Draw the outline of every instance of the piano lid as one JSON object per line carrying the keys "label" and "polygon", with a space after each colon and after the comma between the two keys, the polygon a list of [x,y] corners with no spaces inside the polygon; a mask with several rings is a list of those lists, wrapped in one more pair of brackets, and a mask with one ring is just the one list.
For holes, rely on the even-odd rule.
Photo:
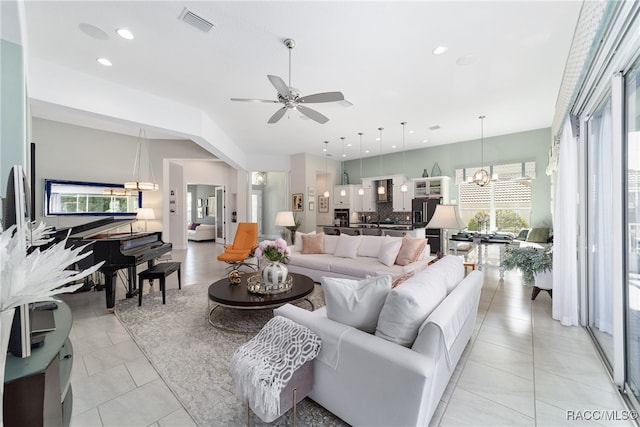
{"label": "piano lid", "polygon": [[56,235],[60,236],[61,231],[65,235],[60,238],[66,237],[67,230],[71,229],[71,233],[69,237],[72,239],[85,239],[100,234],[106,233],[109,231],[134,223],[137,218],[121,218],[109,217],[65,229],[57,232]]}

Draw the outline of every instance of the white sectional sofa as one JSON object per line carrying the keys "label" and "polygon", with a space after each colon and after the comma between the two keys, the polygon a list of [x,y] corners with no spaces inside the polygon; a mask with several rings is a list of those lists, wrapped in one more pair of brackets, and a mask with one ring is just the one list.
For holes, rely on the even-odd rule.
{"label": "white sectional sofa", "polygon": [[[322,276],[360,279],[370,276],[390,275],[396,277],[420,271],[427,267],[428,263],[435,258],[430,255],[430,246],[426,244],[420,254],[414,259],[403,258],[404,262],[399,261],[398,256],[402,253],[403,237],[358,235],[352,236],[342,234],[338,236],[312,233],[306,235],[297,232],[296,243],[291,249],[288,266],[290,272],[303,274],[309,276],[316,282],[320,283]],[[322,251],[312,251],[321,253],[305,253],[303,245],[306,239],[307,235],[323,239]],[[412,244],[420,239],[406,237]]]}
{"label": "white sectional sofa", "polygon": [[193,229],[187,229],[187,236],[188,240],[196,241],[215,240],[216,234],[216,230],[215,225],[211,224],[199,224]]}
{"label": "white sectional sofa", "polygon": [[[466,278],[461,258],[449,255],[431,265],[388,292],[377,321],[375,335],[327,317],[328,306],[311,312],[289,304],[274,310],[275,314],[286,317],[313,330],[322,339],[322,348],[314,363],[314,384],[309,397],[351,425],[358,426],[427,426],[431,419],[465,347],[469,341],[474,329],[483,279],[482,272],[473,271]],[[426,305],[426,318],[415,316],[416,306]],[[394,331],[403,339],[410,337],[409,341],[393,342]]]}

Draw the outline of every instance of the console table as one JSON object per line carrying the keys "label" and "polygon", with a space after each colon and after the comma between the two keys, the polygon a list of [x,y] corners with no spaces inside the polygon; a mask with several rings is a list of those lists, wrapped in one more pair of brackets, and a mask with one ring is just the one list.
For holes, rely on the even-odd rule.
{"label": "console table", "polygon": [[58,308],[53,311],[56,329],[52,331],[44,333],[45,338],[44,345],[32,349],[30,358],[22,358],[7,354],[3,401],[4,425],[8,427],[15,426],[69,426],[72,407],[72,393],[70,381],[73,349],[68,337],[72,322],[71,309],[63,302],[57,301]]}
{"label": "console table", "polygon": [[[483,249],[486,250],[488,245],[499,245],[499,262],[498,266],[500,279],[504,279],[504,268],[503,266],[505,250],[506,246],[512,242],[512,238],[506,235],[480,234],[459,233],[450,237],[450,240],[456,242],[472,242],[477,248],[478,255],[477,266],[478,270],[482,271],[484,267],[490,267],[490,265],[483,261]],[[454,254],[458,254],[457,253],[454,248]]]}

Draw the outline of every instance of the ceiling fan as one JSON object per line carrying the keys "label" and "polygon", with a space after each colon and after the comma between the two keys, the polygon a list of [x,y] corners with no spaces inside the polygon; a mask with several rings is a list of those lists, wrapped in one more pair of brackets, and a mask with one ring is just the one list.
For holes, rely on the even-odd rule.
{"label": "ceiling fan", "polygon": [[239,98],[231,98],[231,101],[251,102],[262,103],[280,103],[284,106],[277,110],[268,121],[269,124],[277,123],[286,113],[290,108],[298,111],[305,116],[319,123],[324,124],[330,119],[313,109],[303,104],[335,102],[341,101],[350,104],[339,91],[319,93],[303,96],[299,90],[291,86],[291,51],[295,46],[295,41],[292,39],[285,39],[284,44],[289,50],[289,84],[287,85],[282,78],[272,75],[267,75],[268,79],[277,91],[277,100],[270,100]]}

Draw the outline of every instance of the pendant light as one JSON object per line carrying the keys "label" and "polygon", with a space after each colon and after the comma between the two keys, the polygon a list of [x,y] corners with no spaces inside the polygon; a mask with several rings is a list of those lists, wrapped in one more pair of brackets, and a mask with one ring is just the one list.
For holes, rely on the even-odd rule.
{"label": "pendant light", "polygon": [[474,183],[483,188],[490,180],[490,174],[484,169],[483,156],[483,121],[486,116],[483,115],[479,117],[481,123],[481,168],[474,173],[472,180]]}
{"label": "pendant light", "polygon": [[[403,130],[403,142],[402,146],[403,154],[403,171],[406,171],[405,156],[405,128],[406,122],[401,122],[401,123]],[[401,193],[406,193],[408,190],[408,185],[405,183],[403,183],[400,188]]]}
{"label": "pendant light", "polygon": [[[343,182],[344,180],[344,173],[345,175],[344,166],[344,160],[341,160],[341,175]],[[342,153],[341,157],[343,158],[347,156],[344,153],[344,143],[345,137],[344,136],[339,138],[342,140]],[[346,189],[342,188],[340,191],[340,195],[341,197],[345,197],[347,193]],[[344,182],[340,183],[343,184],[347,184]]]}
{"label": "pendant light", "polygon": [[[124,185],[125,189],[141,191],[153,191],[158,190],[159,186],[155,181],[150,156],[149,143],[146,137],[146,133],[141,127],[138,137],[138,144],[137,148],[133,174],[133,181],[125,182]],[[142,158],[142,153],[143,147],[146,151],[148,163],[148,175],[149,181],[141,181],[140,177],[140,173]]]}
{"label": "pendant light", "polygon": [[325,154],[325,190],[323,195],[328,198],[330,195],[329,189],[328,188],[329,184],[328,173],[327,161],[328,153],[328,141],[324,141],[325,145],[325,150],[324,148]]}
{"label": "pendant light", "polygon": [[[360,159],[360,178],[362,181],[363,175],[363,169],[362,148],[362,137],[363,133],[359,132],[358,134],[360,138],[360,145],[359,149]],[[363,196],[364,196],[365,193],[362,184],[358,190],[358,195]]]}
{"label": "pendant light", "polygon": [[[382,174],[382,130],[385,128],[380,127],[378,129],[380,133],[380,162],[380,169],[379,171],[381,176]],[[385,194],[386,190],[384,186],[383,184],[382,186],[382,180],[379,180],[379,185],[377,189],[377,194],[381,195]]]}

